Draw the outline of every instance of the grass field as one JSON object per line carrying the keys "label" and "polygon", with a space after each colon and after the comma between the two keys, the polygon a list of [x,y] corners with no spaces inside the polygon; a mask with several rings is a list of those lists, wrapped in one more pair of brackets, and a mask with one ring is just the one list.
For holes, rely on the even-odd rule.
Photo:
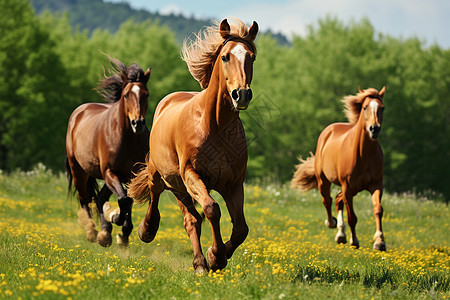
{"label": "grass field", "polygon": [[[78,204],[75,198],[67,198],[65,176],[52,174],[41,166],[28,173],[18,172],[7,175],[0,173],[0,297],[16,299],[168,299],[196,298],[215,299],[244,299],[248,298],[287,299],[361,298],[366,299],[450,299],[450,209],[444,203],[418,198],[413,195],[384,195],[382,203],[385,211],[383,221],[387,252],[378,252],[371,249],[375,226],[369,193],[362,193],[355,198],[355,209],[358,219],[357,231],[361,249],[354,249],[347,245],[334,244],[335,231],[324,227],[325,214],[318,192],[301,194],[284,186],[262,185],[246,185],[246,198],[245,211],[250,230],[248,238],[238,249],[224,270],[202,276],[195,275],[192,266],[192,249],[182,224],[182,215],[172,195],[166,191],[160,202],[161,220],[160,229],[154,241],[149,244],[142,243],[134,230],[128,249],[113,244],[109,249],[87,242],[84,233],[77,223]],[[230,220],[223,201],[216,193],[212,194],[222,208],[222,233],[226,241],[231,233]],[[211,244],[211,231],[207,221],[203,226],[202,244],[205,252]],[[146,207],[135,206],[133,213],[135,229],[143,217]],[[117,206],[117,201],[111,198],[112,206]],[[120,228],[114,227],[113,234],[118,233]]]}

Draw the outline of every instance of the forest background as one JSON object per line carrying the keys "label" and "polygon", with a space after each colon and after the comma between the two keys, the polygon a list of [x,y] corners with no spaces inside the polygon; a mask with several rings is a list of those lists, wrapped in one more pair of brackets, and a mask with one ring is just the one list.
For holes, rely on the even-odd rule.
{"label": "forest background", "polygon": [[[380,140],[385,156],[385,187],[390,193],[409,191],[428,194],[433,198],[448,202],[450,198],[450,73],[450,50],[435,45],[425,46],[425,42],[414,37],[400,38],[378,33],[366,18],[346,24],[331,16],[309,27],[309,33],[306,37],[294,36],[290,43],[280,34],[263,33],[258,36],[257,43],[258,55],[255,63],[252,87],[254,98],[249,109],[240,114],[246,131],[249,146],[248,181],[289,182],[299,155],[305,157],[315,150],[318,134],[330,123],[346,120],[340,99],[346,95],[355,94],[359,87],[380,89],[386,85],[384,122]],[[65,151],[65,134],[70,113],[81,103],[103,101],[93,89],[97,86],[105,68],[111,68],[104,52],[128,64],[136,62],[144,69],[152,66],[152,76],[149,82],[150,101],[147,118],[149,125],[158,101],[171,92],[185,90],[200,90],[198,83],[192,78],[180,56],[181,42],[206,25],[204,21],[175,16],[162,16],[132,9],[126,4],[105,3],[101,0],[90,1],[84,0],[45,1],[39,0],[0,0],[0,169],[8,172],[16,169],[29,170],[40,162],[57,172],[63,170]]]}

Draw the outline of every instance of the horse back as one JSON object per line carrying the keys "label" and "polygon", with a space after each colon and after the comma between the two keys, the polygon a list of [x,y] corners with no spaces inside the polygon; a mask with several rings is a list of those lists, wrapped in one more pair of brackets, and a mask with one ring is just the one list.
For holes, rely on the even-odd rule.
{"label": "horse back", "polygon": [[175,110],[179,109],[196,95],[200,92],[174,92],[164,97],[158,104],[155,111],[154,118],[154,123],[158,118],[159,116],[167,110]]}
{"label": "horse back", "polygon": [[382,149],[377,141],[366,141],[363,147],[356,143],[357,138],[360,134],[355,126],[349,123],[333,123],[324,129],[318,140],[315,162],[316,176],[324,175],[331,182],[341,186],[345,182],[356,192],[366,189],[375,184],[376,185],[382,184],[383,168],[384,161]]}
{"label": "horse back", "polygon": [[129,130],[129,132],[117,124],[117,115],[113,113],[115,103],[87,103],[76,108],[70,117],[66,139],[66,152],[69,161],[78,165],[89,175],[100,179],[102,178],[102,171],[108,168],[112,170],[119,177],[121,181],[125,181],[131,177],[136,162],[144,162],[145,156],[148,152],[148,144],[149,134],[148,130],[137,136]]}

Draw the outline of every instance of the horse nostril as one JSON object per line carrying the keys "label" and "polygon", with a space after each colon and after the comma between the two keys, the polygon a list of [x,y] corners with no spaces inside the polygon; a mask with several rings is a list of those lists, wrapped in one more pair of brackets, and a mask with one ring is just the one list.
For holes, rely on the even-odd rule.
{"label": "horse nostril", "polygon": [[231,94],[233,100],[238,101],[239,99],[239,94],[237,89],[234,89]]}
{"label": "horse nostril", "polygon": [[247,93],[247,99],[249,102],[252,98],[252,90],[250,89],[248,89],[246,93]]}
{"label": "horse nostril", "polygon": [[375,133],[373,134],[378,134],[381,130],[381,126],[380,126],[374,125],[376,126],[370,126],[369,128],[370,132]]}

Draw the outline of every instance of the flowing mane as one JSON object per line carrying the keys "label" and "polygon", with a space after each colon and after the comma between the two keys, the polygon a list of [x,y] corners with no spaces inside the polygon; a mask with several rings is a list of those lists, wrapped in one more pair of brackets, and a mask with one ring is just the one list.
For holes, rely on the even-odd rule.
{"label": "flowing mane", "polygon": [[[187,64],[191,74],[200,84],[202,89],[206,89],[208,86],[214,65],[220,49],[225,40],[220,34],[219,26],[219,22],[216,21],[214,25],[207,27],[195,35],[195,40],[185,40],[182,49],[182,58]],[[234,18],[235,23],[230,25],[231,29],[230,34],[230,38],[239,38],[246,41],[257,51],[253,41],[249,36],[249,31],[247,26],[243,22],[238,19]]]}
{"label": "flowing mane", "polygon": [[140,66],[135,63],[132,64],[128,67],[123,63],[117,59],[109,57],[108,58],[110,61],[112,66],[112,70],[109,70],[110,76],[104,74],[104,78],[100,82],[100,86],[96,88],[99,92],[104,98],[108,102],[116,102],[120,100],[122,93],[123,89],[127,83],[134,82],[139,82],[146,83],[145,79],[144,72]]}
{"label": "flowing mane", "polygon": [[364,100],[368,97],[382,99],[379,94],[377,90],[373,88],[370,88],[363,91],[360,90],[359,94],[354,95],[350,95],[343,98],[342,101],[345,107],[344,111],[348,120],[351,124],[355,124],[358,121]]}

